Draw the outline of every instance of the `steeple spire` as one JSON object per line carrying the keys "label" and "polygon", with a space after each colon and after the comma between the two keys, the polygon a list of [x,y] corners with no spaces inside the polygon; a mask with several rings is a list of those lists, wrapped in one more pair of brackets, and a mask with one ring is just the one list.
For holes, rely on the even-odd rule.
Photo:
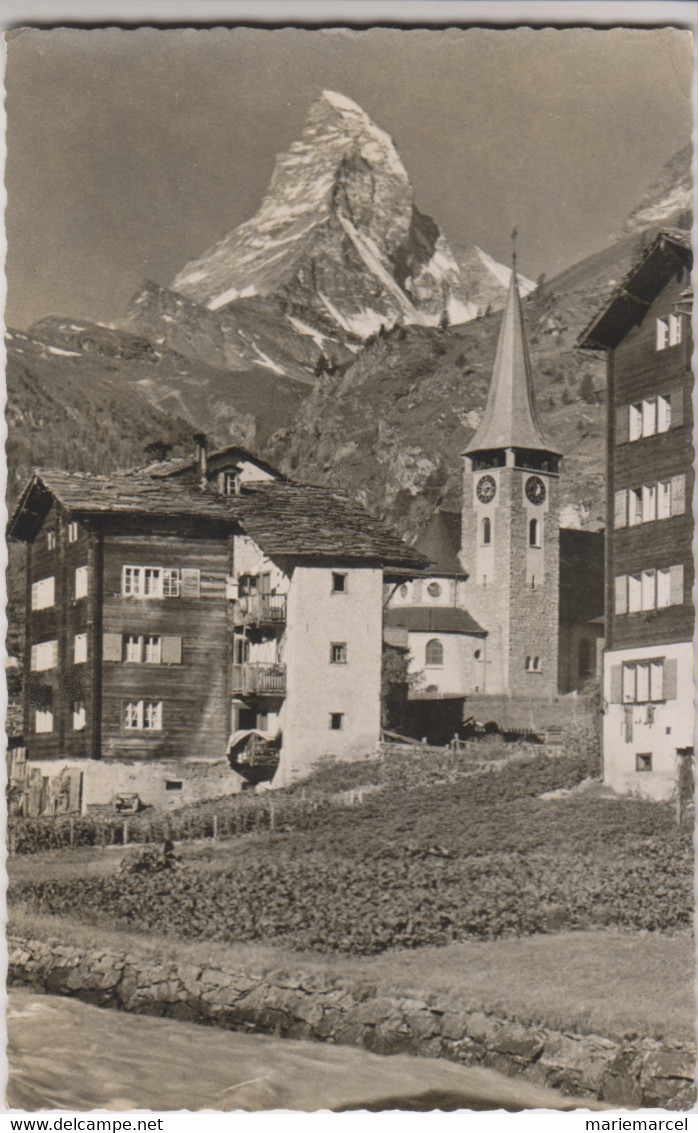
{"label": "steeple spire", "polygon": [[517,231],[515,227],[512,233],[513,252],[510,282],[502,320],[487,404],[480,425],[465,450],[466,454],[487,450],[515,448],[549,452],[558,455],[543,431],[536,408],[531,366],[525,332],[516,271],[516,243]]}

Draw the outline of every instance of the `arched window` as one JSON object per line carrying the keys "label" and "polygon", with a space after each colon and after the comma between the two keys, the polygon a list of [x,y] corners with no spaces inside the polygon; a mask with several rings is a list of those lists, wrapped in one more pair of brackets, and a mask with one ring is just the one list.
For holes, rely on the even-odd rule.
{"label": "arched window", "polygon": [[539,529],[539,523],[538,519],[534,518],[529,521],[529,545],[533,547],[538,547],[540,544]]}
{"label": "arched window", "polygon": [[443,644],[437,639],[432,639],[427,643],[425,653],[425,665],[428,667],[439,667],[443,666]]}
{"label": "arched window", "polygon": [[488,545],[491,543],[491,522],[489,517],[484,517],[482,523],[482,545]]}
{"label": "arched window", "polygon": [[583,677],[591,674],[591,655],[590,644],[587,638],[582,638],[579,643],[578,654],[578,667],[579,675]]}

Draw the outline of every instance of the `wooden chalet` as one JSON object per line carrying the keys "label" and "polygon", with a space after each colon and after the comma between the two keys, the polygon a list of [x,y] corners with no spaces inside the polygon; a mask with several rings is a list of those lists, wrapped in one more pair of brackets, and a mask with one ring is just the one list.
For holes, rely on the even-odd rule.
{"label": "wooden chalet", "polygon": [[690,275],[693,257],[687,233],[668,231],[657,234],[604,308],[581,335],[578,345],[586,351],[604,351],[607,358],[608,408],[607,432],[606,645],[604,660],[604,778],[616,789],[668,798],[675,789],[679,757],[692,752],[694,720],[694,611],[692,601],[694,578],[693,480],[694,476],[693,392]]}
{"label": "wooden chalet", "polygon": [[[266,776],[279,785],[307,773],[318,760],[354,758],[370,751],[379,740],[383,578],[401,579],[424,567],[425,560],[341,491],[292,483],[239,447],[208,455],[201,437],[195,461],[162,461],[140,471],[103,476],[38,469],[25,489],[9,525],[9,536],[27,545],[27,596],[24,733],[28,764],[51,776],[70,763],[83,769],[83,805],[105,805],[123,791],[136,792],[144,803],[164,804],[239,790],[244,778],[259,779],[259,748],[265,749]],[[256,744],[240,744],[241,732],[257,733]]]}

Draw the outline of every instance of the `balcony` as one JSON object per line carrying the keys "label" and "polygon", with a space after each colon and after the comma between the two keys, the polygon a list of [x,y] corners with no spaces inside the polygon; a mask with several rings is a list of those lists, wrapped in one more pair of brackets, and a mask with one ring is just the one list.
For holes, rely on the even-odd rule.
{"label": "balcony", "polygon": [[235,624],[254,625],[275,625],[286,624],[286,595],[266,595],[253,595],[241,597],[234,602],[234,616]]}
{"label": "balcony", "polygon": [[286,673],[285,664],[259,663],[233,664],[232,669],[231,692],[241,694],[274,695],[284,695],[286,690]]}

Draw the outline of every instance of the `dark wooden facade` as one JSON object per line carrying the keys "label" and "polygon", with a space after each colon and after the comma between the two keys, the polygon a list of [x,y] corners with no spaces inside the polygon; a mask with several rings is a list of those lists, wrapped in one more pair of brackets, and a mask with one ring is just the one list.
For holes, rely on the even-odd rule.
{"label": "dark wooden facade", "polygon": [[[101,669],[101,755],[134,758],[190,758],[224,754],[230,729],[229,693],[230,649],[229,615],[225,598],[226,576],[232,572],[232,561],[226,540],[190,536],[106,534],[103,543],[102,643],[121,638],[121,658],[114,661],[102,648]],[[122,567],[127,564],[199,572],[199,594],[191,596],[182,592],[176,597],[142,598],[122,595]],[[125,661],[125,639],[130,634],[144,639],[151,634],[173,643],[169,661],[165,657],[158,663]],[[124,728],[124,706],[135,699],[162,704],[162,727],[154,732]]]}
{"label": "dark wooden facade", "polygon": [[[32,759],[53,759],[70,753],[71,757],[172,759],[223,756],[230,729],[230,687],[232,623],[230,604],[225,601],[226,577],[233,572],[231,530],[190,523],[176,534],[170,521],[158,531],[148,519],[149,532],[137,533],[138,521],[128,521],[129,534],[123,533],[124,521],[115,518],[91,530],[78,523],[76,541],[69,541],[71,516],[55,503],[35,539],[28,544],[27,593],[26,689],[24,732]],[[125,565],[197,572],[198,594],[144,598],[123,595],[122,572]],[[173,644],[168,655],[156,663],[126,661],[126,636],[155,637]],[[125,705],[135,701],[162,703],[162,726],[153,730],[125,728]],[[32,645],[57,641],[57,665],[39,673],[31,670]],[[32,610],[32,585],[47,578],[54,578],[54,603],[45,609]],[[36,733],[35,712],[49,705],[53,713],[53,730]],[[75,599],[75,568],[87,567],[87,594]],[[74,663],[75,634],[87,635],[86,660]],[[75,704],[84,704],[85,727],[73,729]],[[55,533],[55,547],[49,548],[49,532]]]}
{"label": "dark wooden facade", "polygon": [[[693,548],[693,383],[689,316],[681,316],[682,341],[658,351],[656,347],[656,321],[671,314],[690,281],[689,266],[677,260],[675,271],[656,298],[646,308],[643,316],[608,356],[606,603],[606,649],[614,649],[690,640],[693,634],[693,614],[691,599],[694,577]],[[668,568],[683,565],[683,602],[660,609],[617,614],[615,607],[615,578],[644,570]],[[681,475],[685,475],[685,504],[683,514],[619,528],[615,525],[615,493]],[[672,426],[665,432],[629,441],[624,418],[629,405],[658,395],[668,398],[672,406]]]}

